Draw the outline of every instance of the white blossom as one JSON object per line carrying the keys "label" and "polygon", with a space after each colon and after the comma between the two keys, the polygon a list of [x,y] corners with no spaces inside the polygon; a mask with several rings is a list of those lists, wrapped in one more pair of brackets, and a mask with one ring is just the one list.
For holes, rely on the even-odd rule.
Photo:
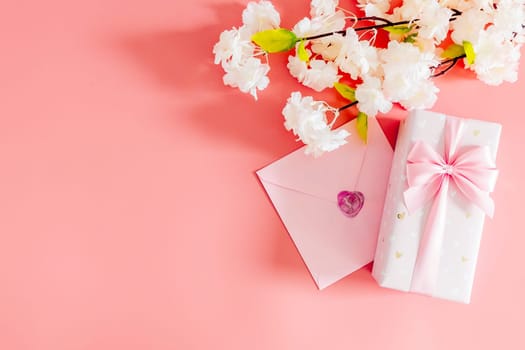
{"label": "white blossom", "polygon": [[328,15],[333,15],[335,12],[338,5],[339,0],[312,0],[311,3],[311,9],[310,13],[311,17],[316,17]]}
{"label": "white blossom", "polygon": [[451,23],[452,31],[451,37],[454,42],[460,45],[465,41],[475,44],[478,40],[480,34],[491,20],[491,16],[486,11],[482,11],[476,8],[473,8],[462,13],[462,15],[457,17],[457,19]]}
{"label": "white blossom", "polygon": [[399,101],[402,106],[408,110],[417,109],[427,109],[432,107],[435,103],[437,99],[437,94],[439,90],[431,80],[427,79],[428,80],[421,80],[417,82],[418,85],[415,91],[416,92],[406,99]]}
{"label": "white blossom", "polygon": [[341,46],[339,54],[335,59],[336,63],[342,71],[350,74],[352,79],[356,79],[365,74],[376,69],[379,63],[376,48],[371,46],[368,41],[360,41],[358,35],[352,27],[347,30]]}
{"label": "white blossom", "polygon": [[223,66],[226,64],[239,64],[240,62],[253,55],[255,47],[251,42],[249,36],[244,28],[236,29],[238,28],[231,28],[233,29],[223,31],[220,35],[219,41],[214,45],[213,52],[215,55],[215,64],[222,64]]}
{"label": "white blossom", "polygon": [[[421,51],[424,52],[432,52],[436,54],[437,54],[438,50],[443,50],[440,48],[436,47],[436,43],[434,39],[430,38],[431,39],[426,39],[421,37],[417,37],[415,42],[412,44],[415,46]],[[438,51],[441,52],[443,51]]]}
{"label": "white blossom", "polygon": [[363,83],[358,85],[355,90],[355,96],[357,101],[359,101],[357,106],[360,111],[366,114],[370,117],[374,117],[378,112],[387,113],[392,107],[392,102],[385,97],[382,88],[381,80],[378,78],[370,76],[365,76],[363,79]]}
{"label": "white blossom", "polygon": [[396,20],[414,21],[418,28],[417,33],[418,37],[425,39],[433,39],[437,43],[439,43],[446,38],[449,28],[451,16],[453,12],[449,8],[440,6],[437,0],[405,0],[401,6],[394,9],[394,16]]}
{"label": "white blossom", "polygon": [[479,79],[489,85],[499,85],[505,81],[514,83],[517,79],[517,73],[520,56],[520,46],[516,45],[510,41],[505,39],[501,33],[493,28],[490,28],[486,31],[481,31],[478,42],[474,46],[474,50],[476,54],[474,62],[470,67],[466,61],[467,67],[475,71]]}
{"label": "white blossom", "polygon": [[347,143],[346,137],[350,135],[345,129],[336,130],[331,130],[331,128],[327,123],[327,112],[333,112],[337,118],[338,112],[324,103],[319,101],[314,101],[312,97],[302,97],[301,92],[293,92],[289,98],[282,112],[285,118],[284,124],[286,129],[293,132],[306,146],[305,153],[318,156],[325,152],[334,150]]}
{"label": "white blossom", "polygon": [[521,0],[502,0],[498,2],[497,10],[493,11],[493,21],[495,29],[500,32],[507,39],[512,40],[516,36],[523,36],[525,31],[524,27],[525,23],[525,1]]}
{"label": "white blossom", "polygon": [[263,90],[268,86],[269,82],[267,75],[270,69],[270,68],[267,64],[263,64],[258,58],[251,57],[239,64],[227,64],[223,67],[226,72],[223,78],[223,84],[239,88],[239,90],[245,93],[250,93],[257,100],[257,90]]}
{"label": "white blossom", "polygon": [[325,60],[334,61],[340,53],[344,40],[344,36],[340,34],[336,34],[323,38],[312,40],[311,50],[315,53],[321,55]]}
{"label": "white blossom", "polygon": [[302,38],[319,34],[339,31],[344,28],[346,23],[344,11],[337,11],[330,15],[319,16],[310,18],[306,17],[300,20],[291,30],[298,36],[296,37]]}
{"label": "white blossom", "polygon": [[390,8],[390,0],[358,0],[358,6],[364,11],[366,16],[374,16],[386,18],[387,17],[386,13]]}
{"label": "white blossom", "polygon": [[393,12],[397,20],[411,20],[418,19],[423,7],[425,6],[425,0],[404,0],[401,6],[395,8]]}
{"label": "white blossom", "polygon": [[278,12],[270,1],[261,0],[258,3],[254,2],[250,2],[244,10],[242,14],[243,25],[247,28],[251,35],[260,31],[276,28],[278,28],[280,24],[280,16]]}
{"label": "white blossom", "polygon": [[490,10],[494,2],[493,0],[439,0],[440,5],[463,12],[475,8],[475,9]]}
{"label": "white blossom", "polygon": [[425,88],[423,81],[428,80],[432,74],[432,67],[438,66],[439,62],[432,52],[422,52],[416,47],[407,43],[401,43],[394,41],[390,41],[388,45],[387,49],[381,50],[380,55],[384,76],[383,87],[385,95],[393,102],[406,101],[417,95],[420,89]]}
{"label": "white blossom", "polygon": [[338,81],[340,77],[338,74],[338,66],[334,63],[316,59],[312,60],[308,63],[303,61],[297,56],[289,56],[287,66],[292,76],[304,85],[313,89],[319,92],[334,85],[334,83]]}
{"label": "white blossom", "polygon": [[434,39],[438,44],[445,39],[448,33],[450,24],[450,19],[452,15],[452,10],[440,6],[436,0],[427,0],[420,14],[418,24],[420,28],[417,35],[425,39]]}

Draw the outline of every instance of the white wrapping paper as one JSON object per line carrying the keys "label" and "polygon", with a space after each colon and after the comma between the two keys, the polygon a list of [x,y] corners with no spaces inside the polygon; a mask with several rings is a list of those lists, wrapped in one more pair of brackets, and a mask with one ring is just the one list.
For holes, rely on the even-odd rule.
{"label": "white wrapping paper", "polygon": [[[447,115],[424,111],[414,111],[401,124],[392,166],[375,257],[373,276],[381,286],[406,291],[423,292],[412,289],[412,279],[420,245],[420,241],[431,203],[413,213],[409,213],[405,204],[403,194],[407,189],[406,169],[408,153],[416,141],[424,141],[437,150],[442,150],[444,142],[444,131]],[[469,304],[485,216],[482,210],[470,203],[452,186],[447,195],[446,220],[437,276],[436,287],[430,296],[442,298]],[[475,145],[489,147],[491,155],[495,161],[502,126],[498,124],[469,119],[464,119],[464,128],[459,147]]]}

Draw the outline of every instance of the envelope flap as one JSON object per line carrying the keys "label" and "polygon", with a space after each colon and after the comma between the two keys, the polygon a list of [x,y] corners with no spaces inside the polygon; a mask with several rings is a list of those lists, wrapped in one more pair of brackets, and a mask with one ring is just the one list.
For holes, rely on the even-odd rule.
{"label": "envelope flap", "polygon": [[368,146],[357,136],[355,127],[356,119],[340,127],[347,130],[353,135],[348,138],[348,143],[333,152],[328,152],[317,158],[304,154],[304,147],[297,150],[257,172],[261,181],[332,201],[336,198],[337,193],[343,190],[354,190],[363,168],[365,157],[378,157],[383,159],[382,154],[391,154],[392,150],[376,119],[370,118],[368,124],[369,129]]}
{"label": "envelope flap", "polygon": [[[376,119],[370,118],[369,123],[369,142],[366,146],[355,132],[355,121],[342,126],[354,134],[349,139],[349,143],[334,152],[325,154],[317,159],[304,154],[303,148],[288,155],[258,172],[259,177],[275,208],[295,244],[318,287],[322,289],[353,272],[370,262],[374,255],[376,243],[392,159],[393,152]],[[362,191],[364,203],[358,214],[352,217],[347,216],[338,207],[337,199],[339,191]]]}

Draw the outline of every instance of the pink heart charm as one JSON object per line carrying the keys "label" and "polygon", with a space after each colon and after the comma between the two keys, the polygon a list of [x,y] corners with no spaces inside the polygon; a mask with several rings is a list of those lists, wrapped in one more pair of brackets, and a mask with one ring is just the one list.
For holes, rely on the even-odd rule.
{"label": "pink heart charm", "polygon": [[350,217],[354,217],[358,215],[362,208],[364,204],[364,193],[357,191],[340,191],[337,197],[338,205],[341,210],[346,216]]}

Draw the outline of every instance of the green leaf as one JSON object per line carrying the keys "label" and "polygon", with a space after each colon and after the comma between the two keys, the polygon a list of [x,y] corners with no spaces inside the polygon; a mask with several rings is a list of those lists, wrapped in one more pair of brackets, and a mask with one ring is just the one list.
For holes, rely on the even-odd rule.
{"label": "green leaf", "polygon": [[368,115],[362,112],[359,112],[357,118],[356,124],[357,132],[360,137],[364,142],[365,144],[367,143],[368,125]]}
{"label": "green leaf", "polygon": [[415,33],[411,33],[413,34],[409,34],[403,41],[403,42],[410,43],[415,43],[416,41],[417,35],[419,34]]}
{"label": "green leaf", "polygon": [[472,43],[471,43],[468,41],[463,41],[463,46],[467,61],[471,66],[475,61],[476,56]]}
{"label": "green leaf", "polygon": [[347,85],[339,82],[335,82],[337,83],[334,83],[334,87],[339,94],[344,98],[352,102],[356,101],[355,94],[355,89],[354,89]]}
{"label": "green leaf", "polygon": [[310,56],[307,51],[305,47],[305,42],[306,41],[302,40],[299,45],[297,49],[297,54],[300,60],[304,62],[309,62]]}
{"label": "green leaf", "polygon": [[384,27],[383,29],[390,33],[395,34],[405,34],[409,33],[412,29],[413,28],[406,25],[398,25],[396,26]]}
{"label": "green leaf", "polygon": [[465,54],[465,50],[463,46],[455,44],[452,44],[446,48],[441,55],[442,58],[451,59],[458,57],[459,57]]}
{"label": "green leaf", "polygon": [[292,31],[282,28],[272,29],[263,31],[253,34],[252,41],[262,48],[265,51],[269,53],[283,52],[292,49],[298,41],[297,37]]}

